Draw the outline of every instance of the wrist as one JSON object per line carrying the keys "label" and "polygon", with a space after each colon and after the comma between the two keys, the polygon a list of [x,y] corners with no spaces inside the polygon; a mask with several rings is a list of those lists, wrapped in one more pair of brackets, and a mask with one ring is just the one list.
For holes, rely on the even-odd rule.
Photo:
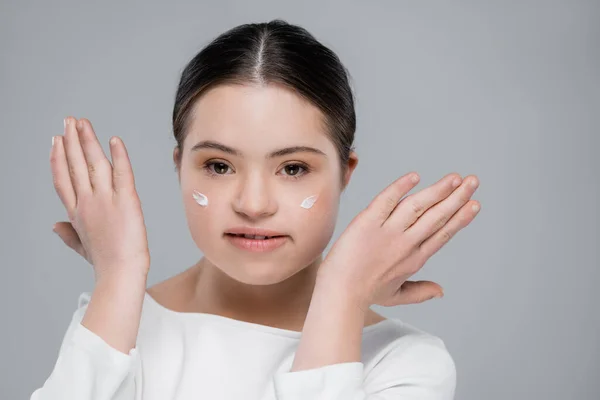
{"label": "wrist", "polygon": [[364,291],[357,285],[352,284],[346,281],[338,274],[331,273],[331,270],[320,269],[318,273],[315,287],[315,291],[323,292],[326,296],[351,305],[365,316],[371,305],[363,293]]}
{"label": "wrist", "polygon": [[[131,265],[120,267],[111,267],[110,270],[96,275],[96,283],[100,285],[105,285],[112,286],[116,285],[118,286],[123,284],[129,286],[138,284],[146,286],[148,276],[149,268],[143,267],[134,267]],[[98,270],[102,270],[100,267]]]}

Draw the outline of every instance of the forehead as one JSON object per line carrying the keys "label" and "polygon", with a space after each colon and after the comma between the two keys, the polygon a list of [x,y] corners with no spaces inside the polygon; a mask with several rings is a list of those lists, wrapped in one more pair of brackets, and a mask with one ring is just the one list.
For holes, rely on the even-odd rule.
{"label": "forehead", "polygon": [[216,86],[203,94],[193,107],[192,117],[187,139],[188,147],[200,140],[215,140],[240,149],[244,152],[253,152],[263,154],[271,149],[292,145],[309,145],[317,147],[325,152],[331,152],[334,148],[326,134],[323,115],[319,109],[293,91],[281,85],[237,85],[229,84]]}

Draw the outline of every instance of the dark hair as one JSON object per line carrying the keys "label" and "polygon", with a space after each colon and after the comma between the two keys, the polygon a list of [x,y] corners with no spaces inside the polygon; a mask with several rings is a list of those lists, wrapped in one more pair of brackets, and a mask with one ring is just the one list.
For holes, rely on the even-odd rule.
{"label": "dark hair", "polygon": [[172,118],[174,134],[179,150],[178,166],[180,164],[183,145],[190,123],[194,103],[206,91],[220,84],[259,84],[278,83],[290,88],[320,109],[324,116],[324,128],[337,150],[342,166],[346,166],[353,145],[356,122],[353,94],[349,84],[349,74],[335,53],[319,42],[305,29],[278,19],[267,23],[244,24],[233,28],[217,37],[197,54],[184,68],[177,90]]}

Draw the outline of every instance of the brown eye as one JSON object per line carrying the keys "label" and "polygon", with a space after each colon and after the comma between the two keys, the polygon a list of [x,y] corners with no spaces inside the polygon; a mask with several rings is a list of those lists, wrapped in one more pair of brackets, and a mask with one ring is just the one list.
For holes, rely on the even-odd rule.
{"label": "brown eye", "polygon": [[284,167],[286,170],[287,175],[293,176],[298,174],[298,173],[300,169],[302,167],[296,164],[292,164]]}
{"label": "brown eye", "polygon": [[294,163],[296,164],[288,164],[281,169],[285,172],[283,174],[289,178],[296,179],[302,178],[305,174],[309,173],[310,169],[308,166],[298,163]]}
{"label": "brown eye", "polygon": [[206,164],[206,167],[211,173],[219,175],[223,175],[227,173],[229,168],[230,167],[226,164],[221,162],[211,162]]}

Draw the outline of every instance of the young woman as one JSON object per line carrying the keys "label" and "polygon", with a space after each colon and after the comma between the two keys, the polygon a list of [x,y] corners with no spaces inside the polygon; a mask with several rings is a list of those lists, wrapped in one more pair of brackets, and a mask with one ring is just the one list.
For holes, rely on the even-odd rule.
{"label": "young woman", "polygon": [[111,164],[104,153],[89,120],[66,117],[64,134],[53,138],[51,165],[55,187],[70,219],[55,225],[55,233],[93,265],[96,282],[93,293],[82,293],[53,370],[46,382],[30,396],[32,400],[57,400],[276,399],[280,400],[453,399],[456,381],[455,364],[441,339],[399,320],[385,318],[369,309],[374,304],[389,306],[422,302],[443,293],[435,282],[407,280],[457,232],[473,220],[480,203],[470,200],[478,184],[476,176],[462,177],[454,172],[416,194],[405,196],[419,182],[417,173],[408,173],[389,185],[354,219],[324,259],[322,254],[333,234],[340,196],[359,161],[354,151],[355,109],[346,71],[335,54],[300,27],[277,21],[239,26],[219,36],[191,60],[181,75],[173,113],[173,126],[176,144],[173,154],[191,236],[204,255],[194,266],[148,289],[146,285],[150,262],[145,226],[126,147],[117,136],[110,139]]}

